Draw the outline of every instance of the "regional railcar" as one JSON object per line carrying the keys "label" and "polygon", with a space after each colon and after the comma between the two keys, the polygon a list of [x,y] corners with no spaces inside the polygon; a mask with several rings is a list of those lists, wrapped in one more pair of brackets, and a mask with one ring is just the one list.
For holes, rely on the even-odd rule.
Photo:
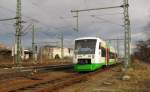
{"label": "regional railcar", "polygon": [[73,56],[74,70],[79,72],[82,71],[93,71],[98,69],[105,65],[111,65],[116,63],[116,61],[115,57],[117,56],[115,52],[115,49],[111,46],[101,39],[96,37],[85,37],[76,39],[75,40],[74,57]]}

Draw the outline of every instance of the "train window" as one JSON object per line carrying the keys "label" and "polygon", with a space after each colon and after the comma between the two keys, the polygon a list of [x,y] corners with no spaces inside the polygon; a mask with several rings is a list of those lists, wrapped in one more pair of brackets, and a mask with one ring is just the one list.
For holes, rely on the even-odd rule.
{"label": "train window", "polygon": [[102,57],[106,57],[106,49],[105,48],[101,48],[102,52],[101,50],[102,54],[101,53]]}

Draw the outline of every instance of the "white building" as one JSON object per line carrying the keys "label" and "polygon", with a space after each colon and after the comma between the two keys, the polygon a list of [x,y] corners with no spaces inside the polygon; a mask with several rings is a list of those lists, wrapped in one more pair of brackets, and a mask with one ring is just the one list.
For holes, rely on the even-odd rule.
{"label": "white building", "polygon": [[73,55],[73,49],[67,48],[63,48],[63,52],[62,50],[61,52],[62,49],[59,47],[54,46],[50,46],[46,45],[48,46],[41,47],[40,52],[40,56],[41,54],[43,58],[49,59],[53,59],[62,58],[63,55],[64,58],[67,57],[71,58]]}
{"label": "white building", "polygon": [[25,49],[22,51],[21,59],[22,57],[22,60],[27,60],[31,58],[32,54],[33,53],[29,50]]}

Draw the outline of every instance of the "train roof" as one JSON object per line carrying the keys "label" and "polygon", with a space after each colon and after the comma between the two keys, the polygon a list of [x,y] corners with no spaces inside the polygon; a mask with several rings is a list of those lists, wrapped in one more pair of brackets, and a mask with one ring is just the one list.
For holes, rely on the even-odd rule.
{"label": "train roof", "polygon": [[76,39],[74,40],[76,40],[89,39],[100,39],[98,40],[103,41],[101,38],[97,37],[81,37]]}
{"label": "train roof", "polygon": [[74,40],[79,40],[90,39],[94,39],[99,40],[99,43],[100,41],[102,45],[105,49],[106,47],[106,42],[100,38],[98,37],[81,37]]}

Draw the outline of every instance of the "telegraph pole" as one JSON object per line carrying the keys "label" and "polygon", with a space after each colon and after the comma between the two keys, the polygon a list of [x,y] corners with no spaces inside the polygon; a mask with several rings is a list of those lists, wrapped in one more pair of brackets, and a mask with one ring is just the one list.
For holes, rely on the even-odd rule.
{"label": "telegraph pole", "polygon": [[62,60],[64,57],[64,44],[63,40],[64,42],[63,31],[61,34],[61,54]]}
{"label": "telegraph pole", "polygon": [[35,63],[35,27],[33,23],[32,30],[32,53],[33,63]]}
{"label": "telegraph pole", "polygon": [[127,68],[129,68],[131,63],[131,55],[130,57],[131,53],[131,32],[130,25],[129,14],[128,9],[129,5],[128,0],[123,0],[124,4],[123,2],[124,16],[124,23],[125,37],[125,62],[124,66],[127,71]]}
{"label": "telegraph pole", "polygon": [[16,42],[15,40],[16,49],[17,53],[16,54],[15,60],[17,64],[17,66],[20,66],[21,64],[21,32],[22,28],[21,21],[22,23],[21,12],[21,0],[17,0],[17,4],[16,15]]}

